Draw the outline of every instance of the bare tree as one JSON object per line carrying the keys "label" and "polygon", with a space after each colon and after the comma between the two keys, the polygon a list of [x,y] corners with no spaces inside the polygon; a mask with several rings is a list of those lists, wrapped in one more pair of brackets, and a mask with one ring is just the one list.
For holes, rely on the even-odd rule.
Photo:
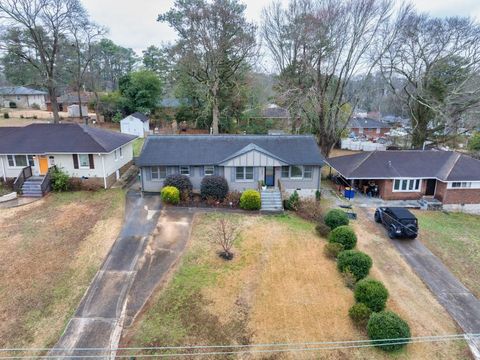
{"label": "bare tree", "polygon": [[233,254],[231,251],[235,240],[238,234],[238,226],[229,220],[225,217],[222,217],[215,222],[212,231],[211,238],[214,243],[222,247],[222,251],[220,254],[222,258],[229,260],[233,259]]}
{"label": "bare tree", "polygon": [[[91,68],[90,66],[93,60],[98,54],[96,50],[98,41],[107,33],[106,29],[92,22],[87,18],[71,18],[70,21],[69,31],[72,41],[74,63],[72,67],[72,71],[78,98],[79,110],[80,118],[83,118],[82,107],[82,98],[81,93],[86,81],[87,73]],[[98,111],[96,110],[98,121]]]}
{"label": "bare tree", "polygon": [[231,81],[240,72],[244,70],[250,58],[256,53],[255,26],[247,21],[244,14],[246,6],[235,0],[211,0],[183,1],[177,0],[173,8],[165,14],[159,15],[158,21],[167,22],[177,33],[179,37],[175,49],[178,56],[178,66],[180,70],[186,73],[205,88],[208,93],[212,111],[212,128],[214,135],[219,133],[219,98],[221,92],[234,86]]}
{"label": "bare tree", "polygon": [[411,12],[408,17],[394,24],[397,36],[380,58],[380,68],[383,75],[388,82],[394,94],[408,107],[412,124],[412,146],[421,148],[425,141],[442,142],[457,134],[460,125],[464,126],[473,112],[477,117],[480,107],[480,98],[478,94],[480,90],[479,76],[480,64],[480,25],[470,18],[432,18],[425,14],[421,15]]}
{"label": "bare tree", "polygon": [[[393,2],[389,0],[291,0],[286,10],[277,2],[263,10],[262,34],[280,73],[278,91],[280,100],[302,119],[305,129],[314,133],[323,153],[327,156],[345,128],[357,102],[356,96],[349,96],[347,85],[357,73],[370,74],[377,64],[380,54],[395,34],[385,32],[392,15]],[[403,8],[400,12],[401,16],[408,12],[408,8]]]}
{"label": "bare tree", "polygon": [[0,20],[11,28],[17,28],[22,36],[15,39],[9,38],[1,43],[5,48],[14,49],[17,56],[27,61],[42,74],[49,94],[55,123],[59,122],[57,95],[57,61],[62,45],[66,44],[65,40],[70,24],[70,18],[83,18],[87,15],[79,0],[0,0]]}

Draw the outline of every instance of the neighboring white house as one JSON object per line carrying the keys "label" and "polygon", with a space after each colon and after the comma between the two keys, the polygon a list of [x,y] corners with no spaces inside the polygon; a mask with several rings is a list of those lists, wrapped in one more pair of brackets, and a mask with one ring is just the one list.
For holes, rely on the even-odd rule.
{"label": "neighboring white house", "polygon": [[63,170],[71,177],[78,178],[91,183],[96,183],[106,188],[112,185],[128,168],[131,164],[133,159],[133,141],[137,138],[134,136],[78,124],[33,124],[23,127],[0,127],[0,174],[4,180],[18,177],[23,168],[30,167],[34,176],[42,176],[46,174],[49,168],[55,165]]}
{"label": "neighboring white house", "polygon": [[11,103],[15,103],[16,107],[25,109],[29,108],[33,108],[37,106],[44,111],[46,108],[46,104],[45,99],[48,92],[41,91],[20,86],[16,86],[12,87],[9,87],[0,87],[0,106],[9,107]]}
{"label": "neighboring white house", "polygon": [[143,114],[139,112],[136,112],[126,117],[120,121],[121,132],[123,133],[137,136],[143,139],[145,135],[149,130],[149,121],[148,117]]}

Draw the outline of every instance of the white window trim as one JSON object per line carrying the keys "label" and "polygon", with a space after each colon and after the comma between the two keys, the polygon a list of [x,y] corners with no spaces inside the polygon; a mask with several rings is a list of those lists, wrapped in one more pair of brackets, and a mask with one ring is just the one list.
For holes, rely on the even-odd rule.
{"label": "white window trim", "polygon": [[[235,173],[235,182],[254,182],[255,175],[254,172],[255,171],[253,166],[236,166],[234,169]],[[250,168],[251,167],[252,169],[252,179],[247,179],[246,176],[246,168]],[[243,173],[244,177],[242,178],[237,178],[237,168],[243,168]]]}
{"label": "white window trim", "polygon": [[[480,181],[453,181],[447,183],[447,189],[457,190],[460,189],[480,189]],[[453,187],[453,183],[463,183],[470,184],[467,186]]]}
{"label": "white window trim", "polygon": [[[289,175],[288,177],[284,177],[283,174],[282,168],[281,166],[280,173],[281,179],[297,180],[302,180],[309,181],[313,180],[314,174],[314,166],[312,165],[288,165],[288,171]],[[300,167],[302,169],[302,173],[301,177],[292,177],[291,174],[291,170],[292,166]],[[311,168],[311,172],[312,176],[310,178],[306,178],[305,175],[305,166],[310,166]]]}
{"label": "white window trim", "polygon": [[[90,159],[88,154],[77,154],[78,158],[78,164],[80,169],[90,169]],[[86,156],[88,161],[86,162],[89,163],[85,166],[81,164],[81,162],[80,157],[82,156]]]}
{"label": "white window trim", "polygon": [[[28,156],[32,156],[34,155],[16,154],[8,154],[7,157],[7,162],[8,168],[23,168],[27,166],[35,166],[35,161],[33,160],[34,161],[34,165],[30,165],[29,161]],[[16,162],[15,156],[25,156],[26,161],[26,165],[17,165]],[[11,166],[8,158],[10,156],[11,156],[14,164],[14,166]]]}
{"label": "white window trim", "polygon": [[[407,192],[414,193],[421,192],[423,179],[413,178],[394,178],[392,182],[392,192]],[[400,182],[400,189],[396,190],[395,187],[395,181],[398,180],[402,182],[403,181],[413,181],[415,183],[418,179],[419,183],[418,189],[414,189],[410,190],[408,188],[408,182],[407,183],[407,189],[402,191]]]}
{"label": "white window trim", "polygon": [[[179,166],[179,174],[186,176],[190,176],[190,166]],[[182,167],[185,168],[189,169],[188,170],[188,173],[182,173]]]}
{"label": "white window trim", "polygon": [[[164,167],[162,166],[153,166],[151,167],[150,168],[150,177],[151,181],[157,181],[159,182],[165,180],[165,179],[167,175],[167,169],[165,166],[165,177],[162,177],[161,174],[160,168]],[[152,172],[153,174],[153,169],[157,169],[158,173],[158,178],[153,178]]]}
{"label": "white window trim", "polygon": [[[214,165],[207,165],[205,166],[204,167],[204,176],[213,176],[215,172],[215,168]],[[211,174],[207,174],[207,168],[211,168]]]}

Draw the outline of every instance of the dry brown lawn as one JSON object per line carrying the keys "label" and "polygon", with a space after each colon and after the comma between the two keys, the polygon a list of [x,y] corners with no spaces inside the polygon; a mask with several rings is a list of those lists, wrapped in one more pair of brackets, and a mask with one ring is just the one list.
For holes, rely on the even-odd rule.
{"label": "dry brown lawn", "polygon": [[122,224],[124,209],[124,193],[118,189],[109,191],[50,194],[42,200],[17,208],[0,210],[0,347],[43,347],[53,345],[79,302],[83,294],[118,234]]}
{"label": "dry brown lawn", "polygon": [[[354,304],[353,292],[346,287],[333,261],[325,257],[323,250],[326,241],[316,235],[312,224],[293,216],[260,217],[232,216],[242,224],[243,230],[235,246],[235,259],[228,263],[218,257],[211,242],[208,229],[212,226],[216,215],[201,215],[196,219],[188,251],[172,279],[163,291],[159,292],[135,325],[124,334],[123,346],[155,346],[197,344],[240,344],[330,341],[367,339],[365,330],[354,327],[348,316],[348,308]],[[374,261],[373,276],[385,282],[391,294],[388,306],[409,321],[414,336],[457,333],[454,323],[391,246],[377,235],[372,234],[373,229],[363,229],[355,225],[360,238],[359,248],[370,253]],[[463,343],[411,345],[404,350],[392,356],[396,359],[468,359],[470,354]],[[330,351],[257,355],[253,358],[284,359],[389,359],[393,357],[373,348]]]}

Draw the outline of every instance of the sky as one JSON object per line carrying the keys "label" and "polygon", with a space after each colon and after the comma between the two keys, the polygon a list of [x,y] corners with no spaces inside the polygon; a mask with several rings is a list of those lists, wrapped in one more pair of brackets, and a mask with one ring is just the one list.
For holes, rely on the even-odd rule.
{"label": "sky", "polygon": [[[166,12],[173,4],[175,0],[82,0],[93,20],[109,29],[108,37],[121,46],[134,49],[138,54],[149,45],[160,45],[165,42],[172,42],[175,38],[175,32],[165,24],[156,21],[158,14]],[[480,20],[480,0],[412,0],[419,11],[427,12],[435,16],[473,16]],[[269,4],[271,0],[242,0],[247,5],[246,14],[248,19],[257,23],[260,21],[262,8]],[[280,0],[285,4],[289,0]]]}

